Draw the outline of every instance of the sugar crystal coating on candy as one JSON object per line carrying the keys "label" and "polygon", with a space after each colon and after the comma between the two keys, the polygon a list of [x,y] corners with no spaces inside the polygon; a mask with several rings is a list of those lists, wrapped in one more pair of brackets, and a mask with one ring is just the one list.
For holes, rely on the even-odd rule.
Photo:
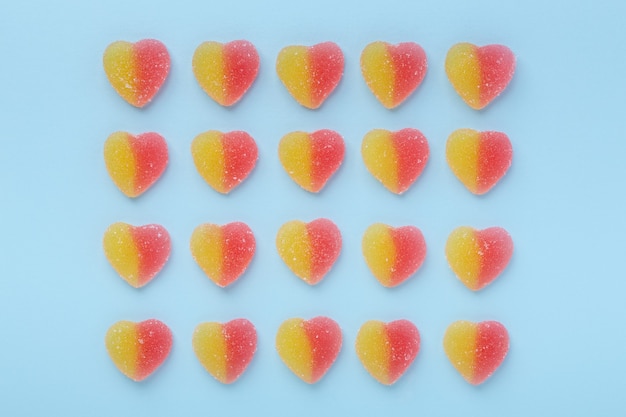
{"label": "sugar crystal coating on candy", "polygon": [[236,319],[225,323],[210,322],[200,323],[195,329],[192,341],[195,354],[202,365],[215,379],[224,384],[230,384],[236,381],[244,372],[253,358],[257,348],[257,333],[253,324],[248,319]]}
{"label": "sugar crystal coating on candy", "polygon": [[357,355],[365,368],[376,380],[385,385],[392,385],[404,374],[419,353],[420,345],[420,333],[414,324],[407,320],[399,320],[386,323],[380,321],[372,320],[363,324],[358,333],[355,344]]}
{"label": "sugar crystal coating on candy", "polygon": [[458,129],[449,136],[446,147],[446,157],[448,164],[455,175],[466,187],[471,192],[478,195],[486,193],[497,184],[500,179],[506,174],[512,162],[513,151],[511,143],[507,135],[501,132],[491,131],[480,132],[470,129]]}
{"label": "sugar crystal coating on candy", "polygon": [[253,231],[243,222],[234,222],[221,226],[214,224],[202,224],[195,229],[190,240],[190,247],[193,258],[209,278],[220,287],[225,287],[233,283],[245,272],[255,253],[256,243]]}
{"label": "sugar crystal coating on candy", "polygon": [[319,192],[325,185],[330,178],[339,168],[343,161],[345,150],[345,146],[342,136],[331,130],[323,129],[312,133],[300,132],[292,132],[284,136],[279,143],[279,157],[284,169],[295,182],[306,190],[315,193]]}
{"label": "sugar crystal coating on candy", "polygon": [[447,75],[454,88],[461,97],[471,108],[479,110],[483,108],[504,91],[511,80],[515,70],[515,57],[509,48],[503,45],[489,45],[481,47],[468,43],[460,43],[451,47],[447,55],[445,65]]}
{"label": "sugar crystal coating on candy", "polygon": [[406,128],[395,132],[382,129],[375,129],[367,133],[363,139],[361,151],[363,160],[369,172],[390,191],[397,194],[402,194],[412,185],[421,174],[429,158],[429,147],[427,139],[418,129]]}
{"label": "sugar crystal coating on candy", "polygon": [[105,337],[105,345],[109,355],[116,367],[129,378],[137,382],[145,379],[153,373],[165,360],[169,354],[172,346],[172,334],[167,325],[155,318],[137,323],[126,321],[120,321],[112,325],[108,330]]}
{"label": "sugar crystal coating on candy", "polygon": [[294,99],[303,106],[312,109],[319,108],[337,86],[343,74],[344,64],[344,56],[338,45],[332,42],[325,42],[308,47],[304,46],[287,46],[280,51],[276,62],[276,70],[280,79]]}
{"label": "sugar crystal coating on candy", "polygon": [[327,219],[321,218],[308,223],[296,220],[285,223],[278,231],[276,239],[276,247],[281,258],[294,274],[310,285],[318,284],[330,270],[340,254],[342,243],[341,233],[335,224]]}
{"label": "sugar crystal coating on candy", "polygon": [[482,289],[498,277],[507,266],[512,256],[514,247],[512,239],[505,229],[498,227],[493,227],[482,230],[477,230],[466,226],[462,226],[452,231],[448,238],[445,251],[448,262],[451,268],[464,285],[474,291]]}
{"label": "sugar crystal coating on candy", "polygon": [[406,42],[393,45],[386,42],[377,41],[367,45],[361,53],[361,71],[367,85],[376,97],[386,108],[391,109],[397,107],[408,98],[424,79],[427,69],[427,60],[425,52],[418,43]]}
{"label": "sugar crystal coating on candy", "polygon": [[241,131],[235,131],[224,133],[212,130],[200,134],[193,140],[191,150],[196,168],[205,181],[214,189],[223,194],[229,193],[246,179],[256,164],[258,156],[258,150],[255,141],[248,133]]}
{"label": "sugar crystal coating on candy", "polygon": [[126,132],[115,132],[108,137],[104,145],[104,157],[107,170],[115,185],[128,197],[136,197],[147,191],[160,177],[168,164],[168,151],[167,144],[161,135],[153,132],[149,132],[134,136]]}
{"label": "sugar crystal coating on candy", "polygon": [[169,258],[171,246],[170,237],[166,229],[160,225],[154,224],[136,227],[126,223],[119,222],[111,225],[104,233],[103,246],[106,258],[122,278],[130,285],[137,288],[144,286],[158,274]]}
{"label": "sugar crystal coating on candy", "polygon": [[509,350],[509,336],[507,330],[501,323],[494,321],[485,321],[478,323],[474,323],[467,321],[458,321],[451,324],[446,331],[443,342],[445,352],[452,364],[468,383],[478,385],[482,383],[492,375],[502,363]]}
{"label": "sugar crystal coating on candy", "polygon": [[259,55],[253,44],[244,40],[237,40],[224,44],[212,41],[202,43],[195,51],[192,62],[193,72],[202,89],[214,100],[222,106],[232,106],[241,99],[253,83],[257,75],[259,67]]}
{"label": "sugar crystal coating on candy", "polygon": [[365,232],[362,239],[362,251],[367,264],[371,272],[384,287],[394,287],[401,284],[411,276],[421,267],[426,255],[426,243],[420,230],[414,226],[406,226],[395,228],[381,223],[377,223],[370,226]]}
{"label": "sugar crystal coating on candy", "polygon": [[167,77],[170,66],[170,57],[166,48],[160,41],[152,39],[146,39],[135,43],[123,41],[118,41],[111,44],[106,48],[103,58],[104,69],[112,86],[122,98],[135,107],[143,107],[148,104],[159,90]]}
{"label": "sugar crystal coating on candy", "polygon": [[282,360],[293,373],[307,383],[314,384],[322,378],[334,363],[341,349],[342,343],[342,335],[341,330],[337,323],[328,317],[319,316],[309,320],[298,318],[289,319],[282,323],[276,335],[276,349]]}

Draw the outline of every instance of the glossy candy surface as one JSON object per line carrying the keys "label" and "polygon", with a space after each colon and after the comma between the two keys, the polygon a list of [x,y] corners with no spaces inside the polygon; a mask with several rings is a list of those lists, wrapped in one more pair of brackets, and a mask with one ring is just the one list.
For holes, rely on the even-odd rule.
{"label": "glossy candy surface", "polygon": [[206,223],[197,227],[191,236],[190,245],[191,252],[194,259],[209,278],[220,287],[225,287],[233,283],[245,272],[255,253],[256,243],[252,230],[245,224],[241,222],[234,222],[222,226]]}
{"label": "glossy candy surface", "polygon": [[414,324],[407,320],[399,320],[386,323],[375,320],[370,320],[362,325],[357,335],[355,347],[358,356],[361,362],[370,375],[384,385],[392,385],[403,375],[413,362],[420,350],[420,334]]}
{"label": "glossy candy surface", "polygon": [[111,265],[126,282],[136,288],[146,285],[159,273],[169,258],[171,247],[169,232],[162,226],[155,224],[140,226],[133,226],[122,221],[111,225],[105,232],[103,239],[103,247],[105,255]]}
{"label": "glossy candy surface", "polygon": [[390,191],[396,194],[401,194],[408,190],[421,174],[427,163],[429,156],[429,147],[427,139],[418,129],[406,128],[395,132],[382,129],[376,129],[367,133],[363,139],[361,150],[364,163],[369,172]]}
{"label": "glossy candy surface", "polygon": [[345,152],[345,146],[342,136],[331,130],[324,129],[309,133],[297,131],[289,133],[282,138],[279,144],[279,157],[284,169],[293,180],[305,190],[315,193],[319,192],[342,164]]}
{"label": "glossy candy surface", "polygon": [[192,340],[193,348],[196,356],[202,365],[215,379],[224,384],[230,384],[236,381],[244,372],[252,360],[256,351],[257,343],[257,333],[253,324],[248,319],[236,319],[225,323],[209,322],[200,323],[195,329]]}
{"label": "glossy candy surface", "polygon": [[381,41],[377,41],[367,45],[362,52],[360,61],[362,74],[369,88],[384,107],[391,109],[398,106],[408,98],[424,79],[427,69],[427,60],[425,52],[418,44],[411,42],[405,42],[394,45]]}
{"label": "glossy candy surface", "polygon": [[344,63],[343,53],[337,44],[330,42],[325,42],[308,47],[297,45],[284,47],[277,56],[276,69],[278,76],[293,98],[301,105],[310,109],[318,109],[337,86],[343,75]]}
{"label": "glossy candy surface", "polygon": [[104,70],[112,86],[123,99],[135,107],[143,107],[151,101],[164,83],[170,68],[170,57],[166,48],[160,41],[152,39],[146,39],[133,43],[122,41],[118,41],[109,45],[104,52],[103,61]]}
{"label": "glossy candy surface", "polygon": [[145,379],[158,369],[169,355],[172,345],[172,334],[168,326],[158,320],[151,319],[136,323],[129,321],[120,321],[112,325],[108,330],[105,337],[105,345],[109,355],[116,367],[129,378],[137,382]]}
{"label": "glossy candy surface", "polygon": [[335,321],[327,317],[320,316],[309,320],[298,318],[289,319],[282,323],[276,335],[276,348],[279,355],[288,368],[298,377],[309,384],[314,384],[322,378],[334,363],[341,349],[342,343],[342,336],[341,329]]}
{"label": "glossy candy surface", "polygon": [[503,45],[489,45],[481,47],[468,43],[459,43],[449,49],[445,63],[445,67],[448,78],[456,91],[469,106],[477,110],[484,108],[499,95],[503,92],[511,80],[515,70],[515,57],[509,48]]}
{"label": "glossy candy surface", "polygon": [[244,40],[236,40],[224,44],[212,41],[203,43],[197,47],[192,60],[192,66],[195,77],[202,88],[210,97],[222,106],[231,106],[238,102],[247,91],[253,83],[257,76],[260,61],[258,53],[253,44]]}
{"label": "glossy candy surface", "polygon": [[293,273],[308,284],[313,285],[319,283],[330,270],[339,256],[342,245],[342,239],[340,231],[334,223],[328,219],[320,218],[307,223],[297,220],[285,223],[279,230],[276,237],[276,248],[281,258]]}
{"label": "glossy candy surface", "polygon": [[446,354],[452,364],[468,383],[475,385],[482,384],[496,371],[503,361],[509,351],[509,336],[507,330],[501,323],[494,321],[485,321],[478,323],[466,321],[458,321],[451,324],[445,332],[443,343]]}

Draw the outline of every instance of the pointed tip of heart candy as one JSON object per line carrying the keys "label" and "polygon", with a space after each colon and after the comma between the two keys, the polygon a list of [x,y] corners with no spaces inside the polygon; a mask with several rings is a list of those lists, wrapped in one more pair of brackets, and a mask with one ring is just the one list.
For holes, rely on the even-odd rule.
{"label": "pointed tip of heart candy", "polygon": [[197,358],[206,371],[212,375],[216,380],[224,384],[232,384],[243,374],[254,357],[257,346],[257,333],[253,324],[249,320],[241,318],[224,323],[210,322],[200,323],[195,329],[192,340],[193,348]]}
{"label": "pointed tip of heart candy", "polygon": [[138,382],[144,380],[156,371],[163,363],[170,353],[173,341],[172,334],[168,326],[156,319],[151,319],[140,322],[120,321],[112,325],[108,330],[105,337],[105,345],[111,359],[119,371],[134,381]]}
{"label": "pointed tip of heart candy", "polygon": [[512,163],[513,151],[511,143],[507,135],[501,132],[491,131],[480,132],[472,129],[458,129],[449,136],[446,146],[446,159],[450,168],[454,174],[472,194],[481,195],[487,193],[495,186],[508,171]]}
{"label": "pointed tip of heart candy", "polygon": [[279,158],[284,169],[294,182],[307,191],[317,193],[321,191],[343,162],[345,151],[345,145],[342,136],[332,130],[324,129],[309,133],[297,131],[289,133],[282,138],[279,144]]}
{"label": "pointed tip of heart candy", "polygon": [[279,52],[276,63],[276,71],[281,81],[294,99],[303,106],[310,109],[316,109],[320,107],[337,86],[342,78],[344,67],[344,56],[340,47],[332,42],[324,42],[309,47],[299,45],[287,46]]}
{"label": "pointed tip of heart candy", "polygon": [[108,137],[104,145],[104,158],[106,167],[110,177],[121,192],[127,196],[133,198],[138,197],[152,187],[164,172],[168,163],[168,148],[165,139],[157,133],[151,132],[145,133],[135,136],[127,132],[115,132]]}
{"label": "pointed tip of heart candy", "polygon": [[253,258],[256,250],[256,241],[253,233],[249,226],[241,222],[233,222],[221,226],[207,223],[198,226],[194,231],[190,240],[190,247],[193,258],[212,282],[221,287],[226,287],[234,283],[244,274]]}
{"label": "pointed tip of heart candy", "polygon": [[446,56],[445,68],[448,77],[455,90],[470,107],[477,110],[483,109],[505,90],[514,75],[516,63],[515,56],[509,48],[503,45],[490,45],[479,47],[470,43],[460,43],[451,47]]}
{"label": "pointed tip of heart candy", "polygon": [[326,374],[335,361],[342,347],[342,334],[341,329],[335,321],[327,317],[320,316],[307,320],[296,318],[289,319],[282,323],[276,334],[276,349],[282,360],[293,373],[308,384],[315,384]]}
{"label": "pointed tip of heart candy", "polygon": [[197,47],[192,60],[192,66],[194,74],[200,86],[214,101],[223,106],[232,106],[238,102],[253,84],[258,74],[260,60],[257,50],[253,44],[245,40],[236,40],[224,44],[212,41],[202,43]]}
{"label": "pointed tip of heart candy", "polygon": [[394,45],[381,41],[377,41],[367,45],[362,52],[360,60],[362,75],[367,85],[374,95],[383,106],[389,109],[396,108],[406,100],[417,88],[422,83],[427,71],[427,57],[421,46],[412,42],[405,42]]}
{"label": "pointed tip of heart candy", "polygon": [[407,371],[419,353],[420,347],[420,335],[416,325],[405,319],[386,323],[375,320],[371,320],[363,324],[359,330],[355,344],[355,349],[360,361],[373,378],[385,385],[392,385]]}
{"label": "pointed tip of heart candy", "polygon": [[103,57],[103,66],[108,79],[115,91],[126,101],[133,106],[141,108],[148,104],[158,92],[168,76],[170,65],[170,56],[164,44],[154,39],[145,39],[134,43],[123,41],[118,41],[111,44],[106,48]]}
{"label": "pointed tip of heart candy", "polygon": [[191,148],[192,155],[197,171],[208,184],[216,191],[222,194],[227,194],[240,185],[249,175],[254,168],[258,158],[258,149],[255,141],[249,134],[243,131],[235,131],[223,133],[214,129],[200,134],[194,138]]}
{"label": "pointed tip of heart candy", "polygon": [[500,366],[504,360],[509,350],[509,335],[507,329],[500,323],[496,321],[485,321],[478,323],[467,321],[458,321],[451,324],[447,329],[444,336],[443,344],[445,352],[450,362],[467,382],[473,385],[483,384]]}
{"label": "pointed tip of heart candy", "polygon": [[169,233],[164,227],[156,224],[141,226],[134,226],[121,222],[112,224],[105,232],[103,239],[103,247],[106,258],[119,275],[131,286],[138,288],[146,285],[161,271],[169,258],[171,245]]}
{"label": "pointed tip of heart candy", "polygon": [[445,249],[446,257],[451,268],[460,281],[468,288],[473,291],[478,291],[491,283],[502,273],[509,263],[513,253],[514,247],[513,240],[506,230],[499,227],[495,227],[479,230],[466,226],[461,226],[452,231],[448,238]]}

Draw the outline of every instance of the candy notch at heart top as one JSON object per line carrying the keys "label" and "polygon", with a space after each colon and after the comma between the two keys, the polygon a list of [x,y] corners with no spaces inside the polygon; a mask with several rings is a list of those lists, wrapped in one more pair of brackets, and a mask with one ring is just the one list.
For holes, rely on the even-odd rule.
{"label": "candy notch at heart top", "polygon": [[169,355],[172,345],[172,334],[167,325],[155,318],[137,323],[126,321],[119,321],[110,327],[105,337],[105,345],[109,355],[117,368],[129,378],[137,382],[145,379],[158,369]]}
{"label": "candy notch at heart top", "polygon": [[400,43],[395,46],[385,42],[377,41],[366,46],[361,55],[361,66],[362,74],[369,88],[384,107],[391,109],[398,106],[408,98],[424,79],[427,69],[427,60],[425,52],[418,44],[411,42]]}
{"label": "candy notch at heart top", "polygon": [[243,222],[234,222],[221,226],[214,224],[202,224],[195,229],[191,238],[190,247],[193,258],[212,281],[220,287],[225,287],[233,283],[245,272],[255,253],[256,243],[253,231]]}
{"label": "candy notch at heart top", "polygon": [[466,187],[473,194],[481,195],[486,193],[497,184],[511,166],[513,153],[512,146],[508,136],[502,132],[488,131],[481,132],[470,129],[458,129],[449,136],[446,146],[446,158],[449,166],[454,174]]}
{"label": "candy notch at heart top", "polygon": [[397,287],[411,276],[421,267],[426,255],[426,243],[420,230],[413,226],[406,226],[395,228],[381,223],[377,223],[370,226],[365,232],[362,239],[362,252],[370,271],[384,287]]}
{"label": "candy notch at heart top", "polygon": [[104,145],[104,157],[107,170],[114,183],[126,196],[134,198],[144,193],[157,181],[165,170],[168,162],[168,151],[167,144],[161,135],[153,132],[146,133],[136,136],[126,132],[116,132],[109,136]]}
{"label": "candy notch at heart top", "polygon": [[507,266],[512,256],[514,247],[512,239],[505,229],[498,227],[493,227],[482,230],[477,230],[466,226],[462,226],[452,231],[448,238],[445,250],[448,263],[461,282],[470,289],[474,291],[482,289],[498,277]]}
{"label": "candy notch at heart top", "polygon": [[193,140],[191,148],[193,159],[198,172],[211,187],[222,194],[229,193],[246,179],[256,164],[258,156],[258,149],[254,140],[248,133],[241,131],[235,131],[224,133],[213,130],[200,134]]}
{"label": "candy notch at heart top", "polygon": [[412,185],[421,174],[429,158],[429,147],[427,139],[418,129],[407,128],[394,132],[377,128],[367,133],[363,139],[361,151],[363,160],[369,172],[390,191],[396,194],[402,194]]}
{"label": "candy notch at heart top", "polygon": [[458,321],[451,324],[445,332],[443,343],[444,349],[449,360],[466,381],[473,385],[480,385],[495,372],[504,360],[509,350],[509,336],[507,330],[501,323],[494,321],[486,321],[478,323],[474,323],[467,321]]}
{"label": "candy notch at heart top", "polygon": [[225,44],[214,42],[205,42],[198,46],[194,54],[192,64],[194,74],[202,89],[214,100],[222,106],[232,106],[241,99],[253,83],[257,75],[259,67],[259,55],[253,44],[244,40],[237,40]]}
{"label": "candy notch at heart top", "polygon": [[330,220],[322,218],[308,223],[296,220],[285,223],[278,231],[276,239],[276,247],[281,258],[294,274],[310,285],[318,284],[330,270],[340,254],[342,243],[341,233],[335,224]]}
{"label": "candy notch at heart top", "polygon": [[160,271],[168,260],[171,246],[169,234],[164,227],[154,224],[137,227],[121,222],[110,225],[104,234],[103,245],[105,255],[112,266],[127,283],[136,288],[142,287],[151,281]]}
{"label": "candy notch at heart top", "polygon": [[342,335],[341,330],[337,323],[330,318],[321,316],[308,320],[297,318],[289,319],[282,323],[276,335],[276,349],[282,360],[293,373],[307,383],[313,384],[319,381],[326,373],[335,361],[341,349],[342,343]]}
{"label": "candy notch at heart top", "polygon": [[146,39],[135,43],[123,41],[118,41],[109,45],[104,52],[103,63],[105,72],[112,86],[122,98],[132,105],[141,108],[150,102],[159,90],[167,77],[170,67],[170,57],[166,48],[160,41],[152,39]]}
{"label": "candy notch at heart top", "polygon": [[257,348],[257,332],[252,323],[246,319],[236,319],[226,323],[208,322],[199,324],[195,329],[192,340],[194,352],[202,365],[215,379],[224,384],[230,384],[236,381],[244,372],[253,358]]}
{"label": "candy notch at heart top", "polygon": [[509,48],[503,45],[489,45],[481,47],[468,43],[459,43],[450,48],[446,58],[445,67],[447,75],[454,88],[461,97],[471,108],[479,110],[485,107],[494,99],[503,92],[511,80],[515,70],[515,57]]}
{"label": "candy notch at heart top", "polygon": [[300,132],[292,132],[284,136],[279,143],[279,157],[284,169],[293,180],[305,190],[315,193],[319,192],[342,164],[345,152],[345,146],[342,136],[331,130],[324,129],[312,133]]}
{"label": "candy notch at heart top", "polygon": [[392,385],[404,374],[419,353],[420,345],[420,333],[414,324],[407,320],[399,320],[387,323],[372,320],[363,324],[357,335],[355,346],[358,357],[365,368],[376,380],[385,385]]}
{"label": "candy notch at heart top", "polygon": [[278,76],[289,92],[298,103],[307,108],[314,109],[319,108],[336,87],[343,75],[344,63],[344,56],[338,45],[332,42],[325,42],[308,47],[304,46],[287,46],[280,51],[276,62],[276,69]]}

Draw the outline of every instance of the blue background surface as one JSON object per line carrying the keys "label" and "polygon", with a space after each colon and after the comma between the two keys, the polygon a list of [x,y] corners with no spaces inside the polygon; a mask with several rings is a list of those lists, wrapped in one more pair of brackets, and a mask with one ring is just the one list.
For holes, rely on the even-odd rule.
{"label": "blue background surface", "polygon": [[[551,1],[502,2],[498,0],[364,1],[262,2],[140,1],[72,2],[10,1],[0,6],[0,210],[0,416],[219,415],[388,415],[618,415],[624,413],[626,319],[624,263],[626,224],[624,213],[624,97],[626,93],[625,2]],[[517,71],[506,93],[479,113],[466,106],[451,88],[442,66],[449,46],[462,41],[507,44],[517,55]],[[155,37],[167,45],[173,61],[169,79],[152,103],[139,111],[124,102],[109,85],[101,65],[103,49],[114,40],[136,40]],[[427,53],[430,68],[420,89],[396,111],[387,111],[374,98],[360,76],[359,57],[364,45],[376,40],[419,42]],[[360,140],[369,129],[417,127],[428,137],[432,156],[421,178],[404,196],[393,196],[368,174],[360,158]],[[317,43],[328,40],[338,43],[346,56],[345,74],[339,86],[318,112],[296,105],[273,71],[276,55],[284,45]],[[101,241],[104,230],[116,220],[136,224],[161,223],[171,232],[173,248],[169,263],[151,285],[136,291],[118,278],[103,256]],[[221,108],[199,88],[190,68],[194,49],[205,40],[227,41],[249,39],[258,49],[262,65],[255,85],[235,108]],[[475,197],[465,190],[445,164],[446,136],[460,127],[506,131],[514,146],[514,161],[508,174],[487,196]],[[506,227],[516,244],[513,260],[500,279],[480,293],[469,292],[451,273],[442,250],[449,232],[459,225]],[[334,366],[316,386],[305,385],[283,365],[274,348],[274,333],[284,319],[328,315],[341,325],[345,344]],[[169,141],[170,165],[156,186],[137,200],[126,199],[111,183],[101,154],[105,138],[117,129],[131,132],[158,131]],[[318,217],[331,218],[343,232],[344,248],[334,269],[319,286],[310,287],[297,280],[281,262],[273,245],[279,226],[290,219],[311,220]],[[192,230],[202,222],[246,221],[256,234],[258,248],[250,269],[238,283],[225,290],[211,284],[194,262],[187,247]],[[392,387],[384,387],[367,375],[352,347],[359,326],[368,319],[390,320],[407,317],[419,327],[423,341],[420,354],[408,372]],[[447,325],[458,319],[502,321],[512,337],[509,355],[497,373],[481,387],[467,385],[448,362],[440,343]],[[412,280],[393,290],[382,288],[368,272],[360,251],[360,239],[368,224],[381,221],[394,225],[413,224],[421,228],[429,248],[424,266]],[[232,386],[222,386],[201,368],[190,347],[193,328],[202,321],[225,321],[240,316],[254,322],[260,339],[257,353],[246,373]],[[346,158],[339,172],[318,196],[301,191],[284,173],[277,156],[277,142],[287,131],[335,128],[346,139]],[[250,178],[228,196],[217,195],[196,173],[189,149],[192,138],[208,129],[248,131],[258,142],[260,158]],[[167,323],[174,333],[174,348],[164,366],[145,383],[136,384],[117,372],[102,343],[107,328],[119,319],[140,320],[155,317]]]}

